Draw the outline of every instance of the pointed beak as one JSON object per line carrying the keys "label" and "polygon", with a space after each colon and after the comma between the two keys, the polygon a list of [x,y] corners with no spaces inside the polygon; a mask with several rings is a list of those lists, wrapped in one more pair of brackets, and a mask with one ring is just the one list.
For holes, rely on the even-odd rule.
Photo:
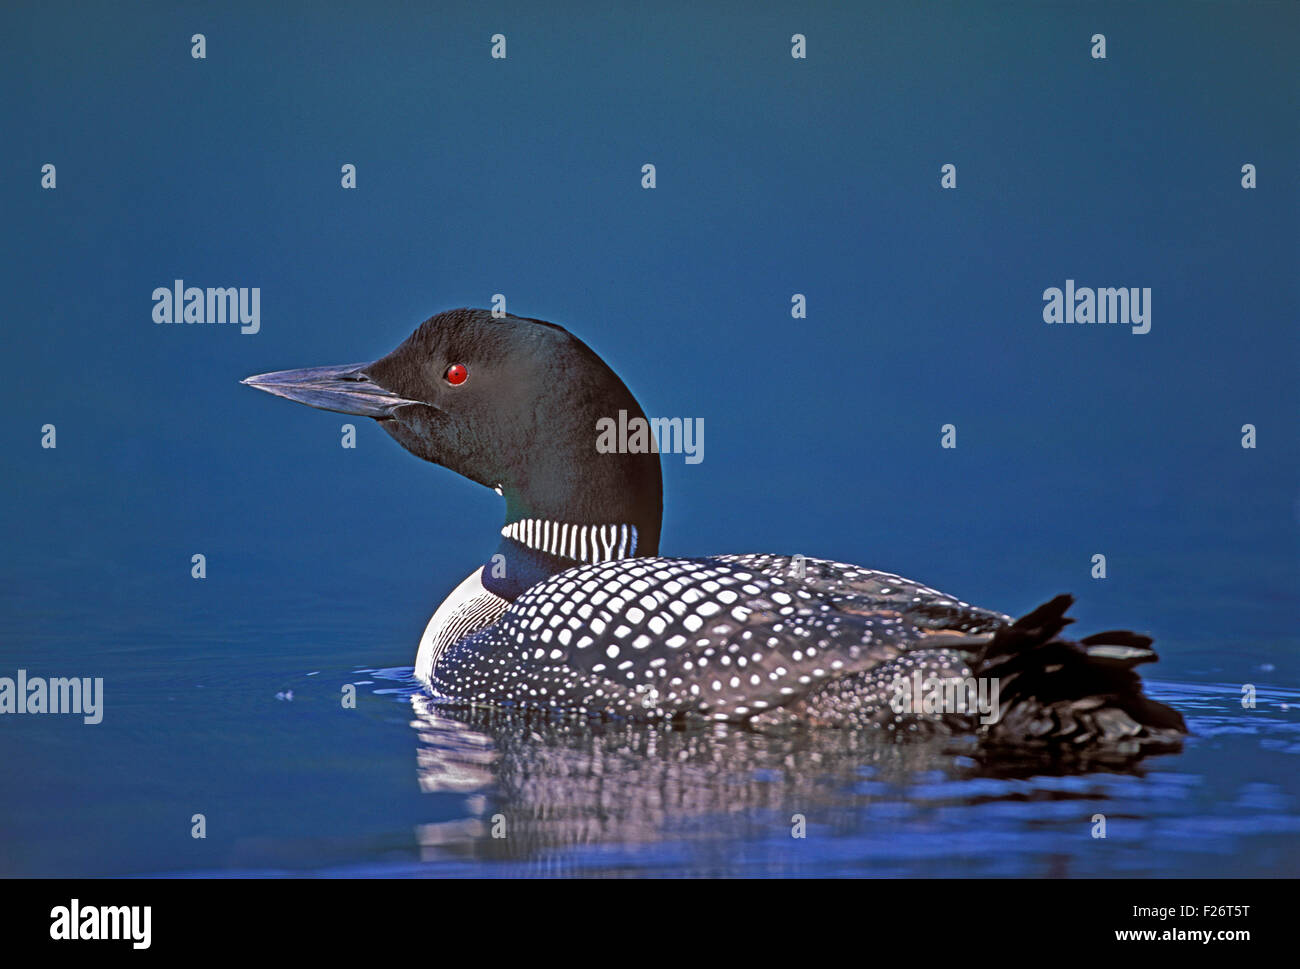
{"label": "pointed beak", "polygon": [[404,398],[379,384],[364,371],[372,364],[363,363],[282,371],[251,376],[240,382],[272,394],[316,408],[352,415],[382,419],[389,418],[398,407],[422,402]]}

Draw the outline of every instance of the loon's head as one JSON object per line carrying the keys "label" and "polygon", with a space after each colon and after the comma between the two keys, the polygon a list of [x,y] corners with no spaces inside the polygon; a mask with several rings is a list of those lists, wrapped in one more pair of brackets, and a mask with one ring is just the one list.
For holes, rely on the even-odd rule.
{"label": "loon's head", "polygon": [[[496,318],[487,310],[458,309],[426,319],[398,348],[372,363],[289,370],[248,377],[242,383],[316,408],[374,418],[405,450],[500,492],[507,502],[506,523],[544,521],[577,526],[626,525],[636,527],[635,555],[657,555],[662,513],[662,485],[658,454],[652,450],[639,453],[604,453],[596,448],[601,419],[644,418],[643,412],[623,382],[592,350],[562,327],[538,320],[508,316]],[[497,578],[495,590],[512,597],[542,576],[576,564],[539,541],[503,539],[501,548],[514,566]]]}

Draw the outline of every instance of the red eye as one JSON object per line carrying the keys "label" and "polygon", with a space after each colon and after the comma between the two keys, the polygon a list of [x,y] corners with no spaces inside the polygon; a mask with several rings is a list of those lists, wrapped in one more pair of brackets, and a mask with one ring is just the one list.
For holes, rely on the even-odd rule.
{"label": "red eye", "polygon": [[465,382],[468,377],[468,372],[467,368],[460,364],[451,364],[444,373],[444,379],[450,384],[455,385],[459,385]]}

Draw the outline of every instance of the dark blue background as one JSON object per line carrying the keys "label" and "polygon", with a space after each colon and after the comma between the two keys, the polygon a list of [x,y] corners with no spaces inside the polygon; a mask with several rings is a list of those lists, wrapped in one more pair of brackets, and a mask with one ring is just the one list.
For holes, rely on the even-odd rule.
{"label": "dark blue background", "polygon": [[[252,372],[376,358],[432,313],[506,295],[510,312],[561,322],[608,359],[651,414],[705,419],[705,462],[666,458],[665,554],[773,551],[841,559],[908,575],[980,604],[1017,613],[1060,591],[1075,591],[1082,627],[1132,626],[1158,635],[1164,678],[1246,680],[1261,662],[1295,682],[1299,449],[1296,5],[805,4],[763,7],[697,2],[543,12],[535,4],[25,4],[0,13],[4,266],[0,673],[105,675],[109,708],[99,728],[53,718],[3,722],[2,872],[41,873],[155,870],[240,862],[187,838],[190,810],[226,815],[216,840],[277,838],[291,822],[331,833],[379,825],[415,792],[333,802],[309,764],[382,762],[379,741],[345,732],[307,753],[257,741],[273,733],[310,743],[323,726],[289,719],[273,693],[307,670],[410,666],[422,626],[442,596],[494,548],[502,503],[492,492],[411,458],[372,423],[358,421],[358,448],[339,447],[341,417],[276,402],[237,383]],[[1152,332],[1042,323],[1043,289],[1076,283],[1153,289]],[[180,277],[189,285],[261,287],[262,329],[153,324],[151,291]],[[789,57],[793,32],[808,35],[808,60]],[[490,36],[508,35],[508,59],[489,58]],[[958,426],[958,449],[940,449],[940,425]],[[1089,57],[1092,33],[1107,34],[1108,59]],[[58,449],[39,448],[42,424],[58,426]],[[208,579],[189,578],[193,553],[208,556]],[[357,165],[359,188],[340,188],[341,164]],[[790,319],[794,292],[808,295],[808,319]],[[207,60],[190,58],[192,33],[207,34]],[[940,189],[942,164],[958,166],[958,189]],[[39,188],[45,162],[57,164],[58,189]],[[1239,446],[1244,422],[1258,426],[1258,449]],[[1240,167],[1257,165],[1259,188],[1242,190]],[[1108,556],[1109,578],[1089,578],[1096,552]],[[410,755],[397,734],[385,740],[394,763]],[[644,163],[657,165],[658,188],[639,187]]]}

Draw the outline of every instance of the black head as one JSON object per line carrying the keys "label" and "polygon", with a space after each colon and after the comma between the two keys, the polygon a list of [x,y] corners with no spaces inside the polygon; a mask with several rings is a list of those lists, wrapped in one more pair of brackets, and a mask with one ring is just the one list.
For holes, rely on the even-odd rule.
{"label": "black head", "polygon": [[371,363],[276,372],[247,378],[245,384],[318,408],[374,418],[405,450],[500,492],[507,502],[507,523],[534,518],[582,525],[629,524],[637,527],[636,555],[657,554],[662,511],[662,487],[658,453],[603,453],[597,450],[597,424],[602,418],[645,417],[636,401],[618,376],[580,340],[556,324],[511,316],[496,318],[486,310],[459,309],[430,317],[390,354]]}

